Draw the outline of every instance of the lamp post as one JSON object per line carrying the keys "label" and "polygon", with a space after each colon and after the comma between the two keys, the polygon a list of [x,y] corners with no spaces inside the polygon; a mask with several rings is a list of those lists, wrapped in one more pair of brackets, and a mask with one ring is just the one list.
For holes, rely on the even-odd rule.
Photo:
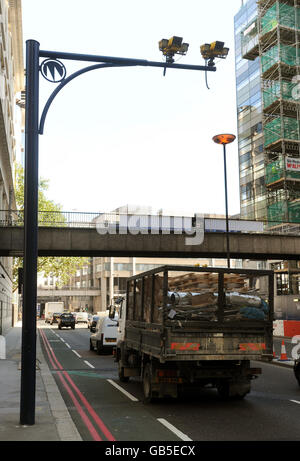
{"label": "lamp post", "polygon": [[[216,66],[180,64],[172,62],[160,62],[138,59],[102,56],[74,53],[40,50],[40,44],[34,40],[27,40],[26,45],[26,109],[25,148],[24,223],[24,272],[22,326],[22,353],[21,376],[20,423],[24,425],[35,425],[35,391],[36,369],[36,302],[37,280],[38,234],[38,169],[39,147],[39,135],[43,135],[45,120],[49,109],[55,97],[69,82],[86,73],[98,69],[132,67],[150,67],[175,69],[211,72],[216,72]],[[40,74],[47,80],[52,83],[58,84],[48,99],[39,119],[39,78]],[[79,70],[67,77],[66,67],[59,59],[90,63],[90,65]],[[186,54],[187,44],[183,47],[179,54]],[[40,65],[40,58],[46,58]]]}
{"label": "lamp post", "polygon": [[226,145],[233,142],[236,138],[236,136],[232,134],[220,134],[213,137],[213,140],[215,143],[223,145],[224,167],[224,177],[225,193],[225,197],[226,219],[226,238],[227,246],[226,244],[227,260],[227,265],[229,269],[230,267],[230,257],[229,234],[229,228],[228,207],[228,203],[227,182],[227,178],[226,155]]}

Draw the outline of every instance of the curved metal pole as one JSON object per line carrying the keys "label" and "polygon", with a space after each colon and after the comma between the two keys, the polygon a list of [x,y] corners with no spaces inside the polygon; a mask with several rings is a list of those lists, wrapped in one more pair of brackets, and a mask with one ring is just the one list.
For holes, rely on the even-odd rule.
{"label": "curved metal pole", "polygon": [[62,89],[64,87],[71,81],[77,77],[87,72],[101,68],[118,67],[127,67],[134,66],[137,64],[124,64],[104,63],[96,64],[79,70],[74,73],[67,78],[64,79],[59,86],[58,85],[47,101],[45,105],[41,116],[39,128],[39,134],[42,135],[44,131],[44,126],[46,117],[49,109],[53,101],[56,96]]}

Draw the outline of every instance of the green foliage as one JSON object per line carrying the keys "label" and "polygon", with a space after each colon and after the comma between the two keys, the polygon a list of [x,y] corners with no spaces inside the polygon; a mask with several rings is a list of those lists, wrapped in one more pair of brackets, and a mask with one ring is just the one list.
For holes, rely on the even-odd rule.
{"label": "green foliage", "polygon": [[[69,278],[77,272],[75,271],[89,264],[88,258],[78,257],[38,257],[38,273],[42,273],[46,277],[50,275],[59,279],[57,286],[62,286],[68,284]],[[45,192],[49,186],[49,180],[41,179],[39,183],[39,195],[38,199],[39,217],[39,225],[46,226],[53,226],[58,227],[66,225],[66,219],[61,211],[62,209],[61,205],[55,203],[47,198]],[[17,206],[19,210],[24,210],[24,171],[21,165],[17,164],[15,168],[15,193]],[[16,290],[18,285],[18,268],[23,266],[23,258],[15,257],[13,267],[13,289]]]}

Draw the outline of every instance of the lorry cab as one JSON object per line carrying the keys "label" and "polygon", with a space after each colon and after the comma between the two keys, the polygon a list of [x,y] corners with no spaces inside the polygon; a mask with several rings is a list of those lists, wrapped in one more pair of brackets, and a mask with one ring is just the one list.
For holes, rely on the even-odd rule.
{"label": "lorry cab", "polygon": [[111,350],[115,347],[117,343],[118,323],[118,316],[116,313],[114,318],[112,318],[108,315],[100,317],[96,325],[95,333],[91,334],[90,341],[90,350],[96,350],[99,355],[106,350]]}

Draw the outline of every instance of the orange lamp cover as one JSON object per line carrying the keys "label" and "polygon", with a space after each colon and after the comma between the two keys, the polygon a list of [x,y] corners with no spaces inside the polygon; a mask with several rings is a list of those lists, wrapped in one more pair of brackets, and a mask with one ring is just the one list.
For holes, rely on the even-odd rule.
{"label": "orange lamp cover", "polygon": [[218,144],[228,144],[233,142],[236,138],[236,136],[232,134],[220,134],[213,137],[213,141],[217,143]]}

